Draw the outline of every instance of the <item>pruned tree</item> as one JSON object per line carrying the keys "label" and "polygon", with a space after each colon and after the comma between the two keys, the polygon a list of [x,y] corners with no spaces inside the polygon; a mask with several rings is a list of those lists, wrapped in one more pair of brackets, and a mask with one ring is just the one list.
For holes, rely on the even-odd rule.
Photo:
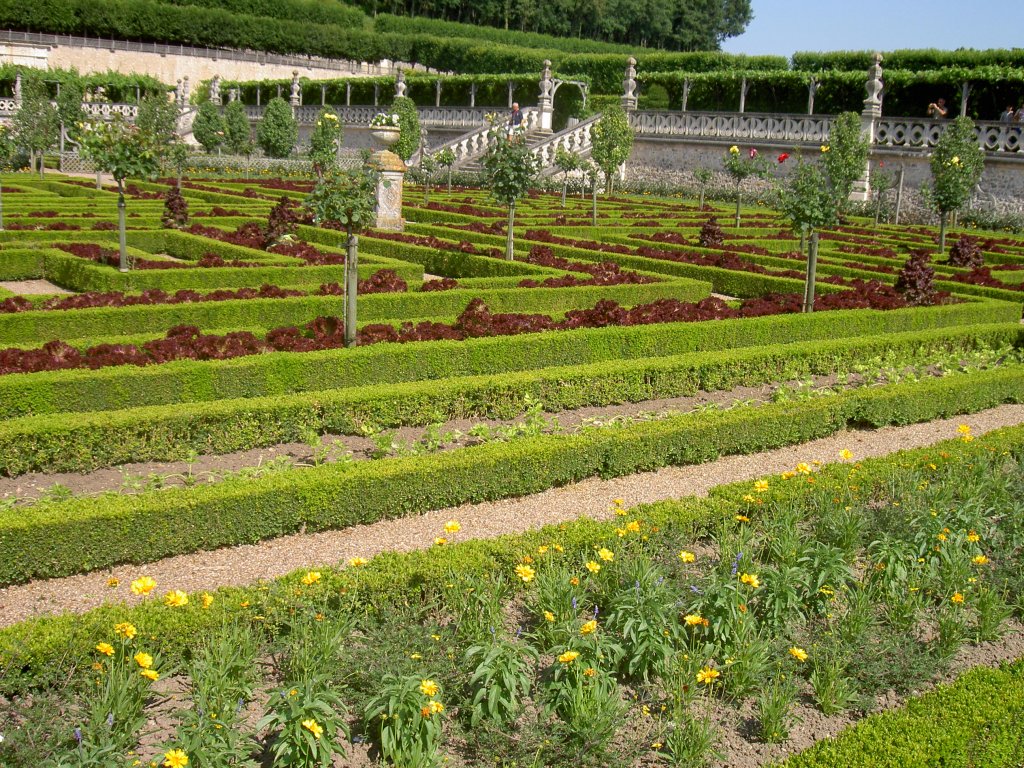
{"label": "pruned tree", "polygon": [[958,117],[945,127],[930,158],[932,186],[927,198],[940,217],[939,253],[945,253],[946,231],[950,214],[955,212],[967,202],[974,188],[980,180],[984,167],[984,155],[979,145],[975,125],[969,117]]}
{"label": "pruned tree", "polygon": [[408,97],[400,96],[395,98],[392,104],[391,111],[399,116],[400,136],[398,140],[391,149],[396,154],[404,161],[408,161],[420,146],[422,131],[415,103]]}
{"label": "pruned tree", "polygon": [[229,103],[224,111],[225,143],[228,149],[232,154],[248,156],[252,154],[255,147],[252,137],[252,130],[245,107],[241,101],[236,100]]}
{"label": "pruned tree", "polygon": [[746,152],[741,152],[738,146],[734,145],[726,152],[723,162],[723,167],[735,184],[736,198],[735,227],[739,228],[741,219],[742,185],[745,180],[752,177],[768,177],[770,167],[768,159],[761,156],[755,148],[751,148]]}
{"label": "pruned tree", "polygon": [[192,129],[193,135],[196,140],[203,148],[205,152],[212,153],[222,146],[225,140],[225,123],[218,107],[213,102],[207,101],[201,104],[193,122]]}
{"label": "pruned tree", "polygon": [[569,180],[569,176],[572,172],[581,170],[582,166],[580,155],[560,147],[555,151],[554,164],[562,173],[561,207],[565,208]]}
{"label": "pruned tree", "polygon": [[450,195],[452,186],[452,168],[456,159],[455,152],[450,146],[435,153],[434,158],[438,165],[445,168],[447,173],[447,191]]}
{"label": "pruned tree", "polygon": [[821,159],[831,190],[838,214],[841,215],[847,210],[853,185],[857,180],[863,177],[867,168],[870,150],[869,142],[862,132],[860,115],[853,112],[843,112],[833,121],[829,133],[828,143],[822,147]]}
{"label": "pruned tree", "polygon": [[591,126],[591,157],[604,174],[607,195],[612,192],[614,176],[629,157],[634,139],[634,131],[624,110],[619,105],[614,105],[605,111],[600,118]]}
{"label": "pruned tree", "polygon": [[310,137],[310,145],[309,156],[312,162],[314,171],[318,178],[323,176],[328,170],[336,166],[343,135],[343,129],[337,113],[331,108],[323,107],[319,114],[313,131]]}
{"label": "pruned tree", "polygon": [[298,127],[289,105],[282,97],[274,97],[268,103],[257,129],[256,136],[257,143],[267,156],[274,158],[283,158],[288,156],[293,150],[298,139]]}
{"label": "pruned tree", "polygon": [[514,138],[509,138],[500,125],[493,125],[491,132],[492,140],[483,159],[485,183],[494,198],[508,209],[506,248],[506,260],[512,260],[514,255],[514,225],[516,204],[519,199],[526,195],[535,183],[540,169],[539,162],[525,143]]}
{"label": "pruned tree", "polygon": [[12,121],[17,145],[29,154],[30,170],[37,167],[41,178],[44,173],[44,154],[57,142],[60,120],[57,110],[51,102],[49,93],[44,83],[34,77],[24,78],[22,89],[22,102]]}

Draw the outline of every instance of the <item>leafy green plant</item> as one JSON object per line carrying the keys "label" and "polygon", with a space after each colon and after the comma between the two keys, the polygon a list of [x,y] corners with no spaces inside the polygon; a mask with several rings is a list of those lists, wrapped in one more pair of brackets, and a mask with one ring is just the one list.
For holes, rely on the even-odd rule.
{"label": "leafy green plant", "polygon": [[309,156],[313,163],[314,171],[318,177],[322,177],[327,170],[335,166],[343,137],[343,128],[337,113],[332,109],[324,107],[320,112],[310,137],[310,145]]}
{"label": "leafy green plant", "polygon": [[948,217],[966,203],[982,175],[984,164],[984,154],[979,146],[974,123],[970,118],[961,116],[956,118],[945,127],[930,157],[932,184],[927,199],[940,216],[940,232],[937,253],[944,254],[946,247],[946,233]]}
{"label": "leafy green plant", "polygon": [[400,768],[429,768],[438,764],[440,739],[442,734],[444,706],[439,699],[442,692],[440,685],[433,680],[415,675],[403,677],[387,675],[381,681],[380,693],[365,706],[363,718],[366,730],[379,749],[382,757]]}
{"label": "leafy green plant", "polygon": [[30,168],[34,168],[37,159],[39,175],[42,179],[44,172],[44,155],[57,141],[60,118],[56,108],[51,104],[50,95],[45,84],[38,77],[29,76],[24,79],[22,86],[22,103],[12,119],[11,124],[17,145],[29,154]]}
{"label": "leafy green plant", "polygon": [[861,116],[854,112],[843,112],[834,119],[830,127],[828,143],[822,147],[821,160],[829,183],[828,188],[834,203],[836,214],[841,214],[846,210],[854,183],[865,175],[868,168],[870,147],[866,137],[862,133]]}
{"label": "leafy green plant", "polygon": [[699,195],[698,208],[703,212],[705,205],[705,198],[708,185],[713,177],[713,171],[707,167],[701,166],[693,170],[693,176],[698,185]]}
{"label": "leafy green plant", "polygon": [[579,155],[561,147],[557,147],[554,159],[555,166],[562,172],[562,182],[561,207],[565,208],[570,173],[581,169],[582,165]]}
{"label": "leafy green plant", "polygon": [[494,125],[490,132],[491,140],[483,160],[485,183],[494,198],[507,207],[508,213],[505,258],[511,262],[514,254],[514,227],[516,203],[534,186],[539,169],[539,161],[530,151],[529,147],[516,136],[508,137],[500,126]]}
{"label": "leafy green plant", "polygon": [[760,739],[767,743],[780,743],[788,741],[792,725],[799,720],[792,711],[797,695],[797,688],[791,679],[781,676],[766,685],[756,699],[756,707]]}
{"label": "leafy green plant", "polygon": [[721,759],[722,755],[716,748],[720,737],[717,728],[709,716],[695,714],[683,709],[674,716],[660,738],[669,763],[673,768],[703,768],[715,760]]}
{"label": "leafy green plant", "polygon": [[456,159],[453,148],[447,147],[433,154],[434,160],[438,166],[445,168],[447,173],[447,191],[450,195],[452,187],[452,168]]}
{"label": "leafy green plant", "polygon": [[760,155],[756,149],[752,148],[746,153],[741,153],[739,146],[733,145],[726,153],[723,160],[724,169],[734,182],[736,197],[735,228],[739,228],[741,219],[742,185],[747,178],[756,177],[767,177],[770,172],[770,164],[767,158]]}
{"label": "leafy green plant", "polygon": [[404,161],[408,161],[420,147],[422,132],[415,103],[408,97],[400,96],[393,99],[391,111],[399,116],[400,135],[398,140],[391,150]]}
{"label": "leafy green plant", "polygon": [[470,727],[475,728],[485,719],[501,727],[515,722],[523,710],[524,704],[532,685],[531,665],[536,665],[538,656],[532,647],[505,637],[496,637],[490,642],[471,646],[465,651],[464,661],[466,666],[473,669],[468,682],[470,701],[468,709]]}
{"label": "leafy green plant", "polygon": [[239,99],[229,103],[224,111],[224,120],[225,142],[230,152],[239,155],[251,155],[255,147],[252,137],[252,130],[245,107]]}
{"label": "leafy green plant", "polygon": [[335,686],[328,679],[318,676],[308,676],[300,682],[285,686],[272,694],[268,702],[268,711],[257,725],[257,729],[265,729],[275,737],[269,749],[274,765],[289,768],[330,768],[335,755],[345,757],[346,751],[338,741],[340,735],[348,740],[347,710]]}
{"label": "leafy green plant", "polygon": [[602,117],[591,126],[591,158],[604,174],[606,189],[606,193],[611,194],[614,176],[629,157],[634,139],[634,131],[624,110],[616,104],[603,111]]}
{"label": "leafy green plant", "polygon": [[207,101],[200,106],[193,121],[192,130],[193,135],[206,153],[212,153],[222,146],[225,140],[226,130],[225,123],[218,106],[211,102]]}
{"label": "leafy green plant", "polygon": [[857,690],[847,675],[846,665],[834,654],[823,652],[813,657],[812,668],[809,679],[815,702],[822,713],[828,716],[839,714],[855,706],[858,700]]}

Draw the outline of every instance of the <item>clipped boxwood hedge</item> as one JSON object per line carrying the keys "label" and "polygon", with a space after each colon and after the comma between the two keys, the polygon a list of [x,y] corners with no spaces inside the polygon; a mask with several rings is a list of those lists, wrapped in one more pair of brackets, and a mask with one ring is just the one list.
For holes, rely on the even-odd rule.
{"label": "clipped boxwood hedge", "polygon": [[335,529],[462,504],[530,494],[594,476],[616,477],[673,465],[704,463],[724,454],[747,453],[804,442],[832,434],[851,425],[879,426],[909,423],[977,411],[1003,403],[1024,401],[1024,369],[1016,367],[850,392],[820,399],[679,416],[621,427],[598,428],[571,435],[544,436],[505,443],[490,443],[424,456],[283,471],[258,479],[233,478],[214,485],[113,497],[88,497],[0,512],[0,585],[63,576],[125,562],[146,562],[175,554],[252,542],[296,532]]}
{"label": "clipped boxwood hedge", "polygon": [[692,352],[765,345],[778,342],[850,337],[962,325],[1018,321],[1019,305],[988,300],[962,304],[894,310],[847,310],[691,323],[585,329],[464,340],[372,345],[360,348],[303,353],[274,353],[217,361],[179,361],[141,368],[125,366],[88,370],[71,370],[0,376],[0,419],[49,413],[112,410],[131,407],[270,395],[384,383],[436,379]]}
{"label": "clipped boxwood hedge", "polygon": [[85,471],[121,463],[185,459],[191,452],[224,453],[306,439],[308,433],[360,434],[365,427],[380,429],[462,418],[513,418],[526,408],[528,397],[550,411],[681,396],[777,380],[781,371],[790,378],[825,373],[884,353],[907,354],[970,349],[982,344],[997,347],[1024,344],[1024,330],[1012,323],[768,346],[606,362],[497,375],[462,378],[167,406],[155,406],[97,413],[44,415],[0,422],[0,474],[12,476],[31,471]]}

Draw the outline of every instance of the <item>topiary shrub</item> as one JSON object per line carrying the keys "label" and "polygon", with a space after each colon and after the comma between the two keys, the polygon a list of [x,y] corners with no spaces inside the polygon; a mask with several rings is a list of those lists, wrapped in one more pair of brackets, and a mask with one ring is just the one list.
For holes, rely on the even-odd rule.
{"label": "topiary shrub", "polygon": [[192,131],[195,138],[207,153],[212,153],[225,142],[225,124],[218,108],[214,103],[208,101],[203,103],[200,107],[193,122]]}
{"label": "topiary shrub", "polygon": [[717,248],[722,246],[724,241],[724,233],[718,223],[716,218],[712,216],[702,226],[699,236],[699,243],[701,247],[710,248]]}
{"label": "topiary shrub", "polygon": [[953,266],[974,269],[982,267],[984,263],[983,253],[977,239],[963,234],[950,248],[948,263]]}
{"label": "topiary shrub", "polygon": [[288,103],[282,97],[274,97],[268,103],[262,119],[257,129],[257,143],[268,157],[277,158],[284,158],[290,154],[298,139],[298,127]]}
{"label": "topiary shrub", "polygon": [[904,298],[910,306],[917,306],[932,304],[935,295],[934,284],[935,272],[928,252],[924,250],[916,250],[911,252],[910,256],[900,273],[895,284],[896,290],[903,294]]}
{"label": "topiary shrub", "polygon": [[251,128],[245,108],[241,101],[237,100],[228,104],[224,114],[226,141],[227,146],[232,153],[240,155],[248,155],[252,153],[254,146],[251,136]]}
{"label": "topiary shrub", "polygon": [[421,129],[415,103],[409,97],[396,97],[392,104],[392,112],[399,115],[400,137],[391,150],[404,161],[408,161],[419,147],[421,138]]}

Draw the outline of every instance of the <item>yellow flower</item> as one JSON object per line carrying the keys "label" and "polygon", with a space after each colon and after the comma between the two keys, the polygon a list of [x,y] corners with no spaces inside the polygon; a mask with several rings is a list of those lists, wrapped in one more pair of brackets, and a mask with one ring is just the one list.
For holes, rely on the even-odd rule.
{"label": "yellow flower", "polygon": [[353,557],[348,560],[349,567],[359,567],[364,566],[368,563],[367,559],[360,557]]}
{"label": "yellow flower", "polygon": [[847,449],[842,449],[839,453],[840,458],[845,461],[848,461],[852,459],[853,455],[851,451]]}
{"label": "yellow flower", "polygon": [[108,578],[106,583],[109,588],[115,588],[119,586],[119,579],[115,577]]}
{"label": "yellow flower", "polygon": [[957,429],[958,433],[965,435],[971,433],[971,427],[967,424],[960,424]]}
{"label": "yellow flower", "polygon": [[781,479],[786,480],[790,479],[796,475],[797,473],[791,470],[788,470],[780,474]]}
{"label": "yellow flower", "polygon": [[821,145],[820,150],[822,153],[826,153],[831,150],[830,149],[829,145]]}
{"label": "yellow flower", "polygon": [[598,624],[596,620],[590,620],[582,625],[580,629],[580,634],[585,636],[592,633],[596,631]]}
{"label": "yellow flower", "polygon": [[323,728],[317,723],[315,719],[307,719],[302,721],[302,727],[312,733],[317,740],[323,735]]}
{"label": "yellow flower", "polygon": [[755,496],[751,494],[745,494],[742,498],[743,501],[749,503],[754,503],[756,500]]}
{"label": "yellow flower", "polygon": [[444,712],[444,707],[442,703],[435,700],[430,700],[428,704],[429,709],[432,714],[438,714]]}
{"label": "yellow flower", "polygon": [[96,651],[107,656],[112,656],[114,652],[114,648],[109,644],[105,642],[101,642],[96,645],[95,648]]}
{"label": "yellow flower", "polygon": [[167,593],[164,597],[164,604],[170,607],[182,607],[188,604],[188,597],[186,593],[180,590],[174,590]]}
{"label": "yellow flower", "polygon": [[989,562],[989,558],[984,555],[977,555],[972,559],[972,563],[976,565],[984,565]]}
{"label": "yellow flower", "polygon": [[606,548],[601,548],[597,553],[599,558],[604,561],[609,562],[614,561],[614,553]]}
{"label": "yellow flower", "polygon": [[[429,718],[431,715],[431,711],[429,705],[425,705],[421,707],[420,713],[423,718]],[[386,717],[386,715],[383,716]]]}
{"label": "yellow flower", "polygon": [[418,653],[414,653],[410,654],[409,658],[413,660],[418,660],[422,659],[422,655]]}
{"label": "yellow flower", "polygon": [[980,535],[976,531],[972,530],[968,532],[967,541],[974,543],[980,541]]}
{"label": "yellow flower", "polygon": [[301,582],[303,585],[310,586],[320,581],[323,575],[318,571],[309,571],[302,577]]}
{"label": "yellow flower", "polygon": [[712,685],[720,675],[719,671],[710,667],[705,667],[697,672],[696,678],[697,682],[707,685]]}
{"label": "yellow flower", "polygon": [[691,563],[695,562],[695,557],[694,553],[684,550],[679,552],[678,556],[681,561],[685,563]]}
{"label": "yellow flower", "polygon": [[742,523],[749,523],[750,521],[749,517],[741,514],[738,514],[734,516],[736,520]]}
{"label": "yellow flower", "polygon": [[133,658],[136,663],[143,669],[148,669],[152,667],[153,662],[153,658],[149,653],[139,652]]}
{"label": "yellow flower", "polygon": [[114,628],[115,633],[126,638],[126,639],[131,640],[137,635],[137,629],[130,623],[125,622],[116,624]]}
{"label": "yellow flower", "polygon": [[957,591],[950,599],[952,603],[957,604],[962,604],[965,599],[963,594]]}
{"label": "yellow flower", "polygon": [[808,659],[808,655],[806,651],[799,647],[794,646],[789,648],[788,653],[799,662],[804,662]]}
{"label": "yellow flower", "polygon": [[804,462],[800,462],[795,469],[797,473],[804,474],[810,474],[812,470],[811,469],[810,465]]}
{"label": "yellow flower", "polygon": [[626,536],[627,532],[628,531],[624,528],[616,528],[615,531],[616,535],[620,538],[622,538]]}
{"label": "yellow flower", "polygon": [[435,537],[434,542],[435,546],[443,546],[447,544],[447,538],[443,537]]}
{"label": "yellow flower", "polygon": [[130,588],[133,594],[145,596],[149,594],[157,585],[156,581],[152,578],[148,576],[143,576],[131,582]]}
{"label": "yellow flower", "polygon": [[203,609],[209,609],[213,605],[214,601],[214,597],[208,593],[204,592],[201,597],[201,601]]}
{"label": "yellow flower", "polygon": [[439,687],[435,681],[428,679],[423,679],[419,685],[419,689],[422,694],[429,697],[435,696],[439,692]]}
{"label": "yellow flower", "polygon": [[554,614],[550,611],[544,611],[543,615],[547,622],[554,622],[555,618]]}
{"label": "yellow flower", "polygon": [[594,677],[596,674],[596,670],[592,667],[588,667],[583,672],[584,676],[589,677]]}
{"label": "yellow flower", "polygon": [[515,567],[515,573],[524,583],[528,583],[533,580],[535,576],[535,572],[533,568],[527,565],[520,565]]}
{"label": "yellow flower", "polygon": [[765,480],[759,480],[754,483],[754,488],[755,492],[759,493],[763,493],[769,490],[769,483]]}
{"label": "yellow flower", "polygon": [[579,584],[579,578],[577,577],[571,577],[569,581],[570,585],[573,586],[578,586]]}
{"label": "yellow flower", "polygon": [[539,545],[537,551],[538,555],[543,555],[547,553],[549,549],[550,548],[546,545],[541,545],[540,547]]}
{"label": "yellow flower", "polygon": [[966,434],[961,438],[962,442],[968,443],[973,441],[974,439],[973,435],[970,434]]}
{"label": "yellow flower", "polygon": [[178,749],[174,749],[166,753],[164,756],[163,766],[166,768],[185,768],[189,763],[189,759],[186,753],[182,750]]}
{"label": "yellow flower", "polygon": [[448,534],[453,534],[459,532],[461,529],[461,525],[458,521],[454,520],[448,520],[444,526],[444,531]]}
{"label": "yellow flower", "polygon": [[564,548],[562,545],[558,544],[554,544],[553,547],[555,551],[559,553],[563,553],[564,552]]}
{"label": "yellow flower", "polygon": [[704,621],[703,617],[698,614],[689,614],[683,617],[685,622],[688,626],[693,626],[702,625]]}
{"label": "yellow flower", "polygon": [[586,564],[586,568],[592,573],[596,574],[601,570],[601,566],[594,561],[588,561]]}
{"label": "yellow flower", "polygon": [[740,579],[741,583],[748,585],[755,589],[760,588],[760,582],[758,576],[755,574],[742,573]]}
{"label": "yellow flower", "polygon": [[575,651],[566,651],[558,657],[558,661],[563,664],[568,664],[572,662],[580,656],[579,652]]}
{"label": "yellow flower", "polygon": [[156,670],[152,669],[140,669],[140,675],[145,678],[153,682],[157,681],[159,678],[159,674]]}
{"label": "yellow flower", "polygon": [[734,145],[729,148],[729,153],[735,155],[739,154],[739,150],[738,146]]}
{"label": "yellow flower", "polygon": [[640,531],[640,523],[637,519],[629,522],[626,526],[626,530],[635,533]]}
{"label": "yellow flower", "polygon": [[524,555],[522,558],[522,562],[526,564],[531,564],[535,561],[534,560],[530,555]]}

